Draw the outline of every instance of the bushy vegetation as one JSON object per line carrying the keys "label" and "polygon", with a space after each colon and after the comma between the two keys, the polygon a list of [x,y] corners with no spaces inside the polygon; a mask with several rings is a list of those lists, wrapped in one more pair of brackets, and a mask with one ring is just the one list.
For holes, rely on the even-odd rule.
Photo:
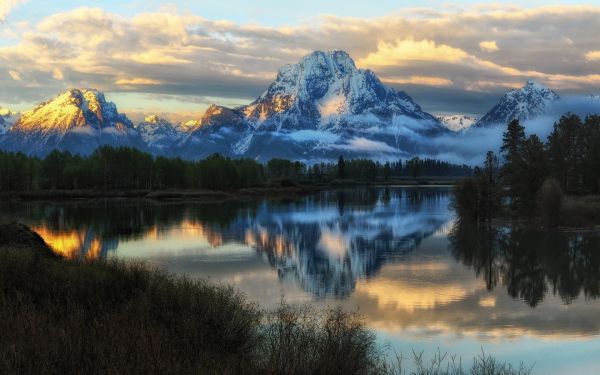
{"label": "bushy vegetation", "polygon": [[416,371],[404,371],[402,361],[390,360],[360,316],[337,309],[318,311],[310,307],[293,307],[284,303],[274,311],[264,311],[230,288],[212,285],[205,281],[180,278],[138,263],[106,262],[70,262],[52,255],[39,236],[20,224],[0,225],[0,373],[7,374],[204,374],[434,374],[525,374],[529,372],[495,362],[492,357],[477,357],[471,370],[464,370],[459,362],[451,362],[440,356],[430,364],[424,362],[422,354],[414,358]]}
{"label": "bushy vegetation", "polygon": [[345,171],[340,177],[337,163],[323,163],[309,166],[300,162],[281,159],[274,159],[265,164],[249,159],[231,159],[216,154],[205,159],[197,161],[189,161],[176,158],[156,157],[133,148],[113,148],[106,146],[98,149],[88,157],[73,155],[66,151],[53,151],[43,159],[34,158],[21,153],[0,152],[0,191],[67,190],[134,190],[190,189],[233,190],[266,185],[270,182],[287,181],[287,185],[294,185],[298,181],[329,181],[339,177],[363,181],[373,182],[377,179],[388,179],[392,176],[424,175],[433,176],[461,176],[470,175],[471,171],[468,166],[460,166],[429,159],[424,160],[416,159],[384,164],[370,160],[358,159],[345,161]]}
{"label": "bushy vegetation", "polygon": [[454,204],[459,214],[478,222],[489,222],[491,218],[503,214],[530,217],[541,216],[545,225],[550,226],[559,225],[563,193],[572,196],[596,195],[600,193],[600,116],[589,116],[583,122],[577,115],[567,114],[554,124],[553,130],[545,144],[535,135],[526,136],[524,127],[516,119],[509,123],[503,137],[503,143],[501,148],[502,162],[498,165],[495,154],[489,152],[484,166],[476,169],[473,177],[464,181],[456,187]]}

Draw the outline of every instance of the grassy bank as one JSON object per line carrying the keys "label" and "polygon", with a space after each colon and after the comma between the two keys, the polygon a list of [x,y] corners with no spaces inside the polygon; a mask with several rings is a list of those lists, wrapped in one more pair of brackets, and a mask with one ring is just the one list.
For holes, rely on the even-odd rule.
{"label": "grassy bank", "polygon": [[[54,255],[39,236],[18,224],[0,224],[0,373],[13,374],[202,374],[206,373],[225,374],[404,374],[401,361],[390,361],[386,351],[377,344],[374,332],[368,329],[360,316],[338,310],[317,311],[309,307],[294,307],[284,304],[274,311],[264,311],[231,288],[213,285],[206,282],[177,277],[138,263],[107,262],[79,263],[66,261]],[[465,369],[440,356],[436,362],[423,361],[415,355],[416,374],[528,374],[526,369],[517,370],[484,356],[475,360],[471,369]]]}

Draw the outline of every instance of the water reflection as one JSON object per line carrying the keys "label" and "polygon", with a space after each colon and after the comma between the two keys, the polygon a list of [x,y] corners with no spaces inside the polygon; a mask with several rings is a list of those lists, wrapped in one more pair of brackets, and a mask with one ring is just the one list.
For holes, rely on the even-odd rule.
{"label": "water reflection", "polygon": [[4,203],[0,208],[0,219],[15,219],[29,224],[59,252],[72,259],[115,257],[142,259],[192,277],[209,277],[216,281],[233,285],[266,308],[278,305],[282,291],[289,302],[311,301],[319,306],[337,304],[364,315],[368,324],[406,353],[413,349],[435,352],[439,348],[469,358],[483,347],[505,361],[535,363],[539,373],[581,373],[596,373],[600,370],[594,355],[600,348],[600,304],[594,299],[600,294],[600,236],[593,233],[553,233],[502,228],[482,230],[462,222],[456,222],[448,208],[450,190],[442,188],[383,188],[332,191],[290,202],[280,201],[228,202],[215,204],[183,203],[162,203],[132,200],[58,203]]}
{"label": "water reflection", "polygon": [[[405,256],[413,252],[428,238],[447,238],[452,258],[472,270],[488,292],[501,287],[512,298],[525,301],[531,307],[539,306],[548,293],[557,294],[566,305],[583,295],[586,300],[597,297],[600,292],[600,237],[591,233],[574,234],[501,228],[479,229],[459,220],[455,226],[449,208],[449,189],[431,188],[367,188],[327,192],[291,202],[280,201],[230,202],[215,204],[181,203],[160,203],[145,201],[101,201],[93,203],[21,203],[3,204],[1,212],[29,224],[59,253],[71,259],[93,259],[110,256],[128,247],[130,256],[146,258],[152,255],[168,258],[208,251],[226,261],[235,247],[253,250],[276,272],[280,281],[297,285],[314,298],[346,298],[361,288],[363,292],[378,298],[379,302],[412,310],[438,307],[464,299],[471,291],[464,281],[452,284],[436,278],[451,266],[446,260],[415,265],[406,264]],[[414,280],[404,280],[401,285],[382,279],[372,280],[384,266],[401,275],[414,275]],[[483,296],[478,303],[481,308],[494,307],[495,298]]]}
{"label": "water reflection", "polygon": [[6,207],[5,212],[20,212],[23,221],[27,222],[59,253],[71,259],[104,257],[119,247],[119,242],[129,242],[142,239],[158,241],[173,236],[176,230],[179,243],[173,241],[172,246],[176,248],[187,242],[183,239],[196,239],[195,246],[207,244],[214,248],[233,243],[246,245],[263,254],[282,280],[293,280],[316,297],[334,296],[340,298],[347,297],[355,288],[357,280],[370,277],[392,258],[414,250],[422,240],[443,226],[450,218],[447,191],[439,189],[362,189],[334,191],[292,202],[270,202],[206,204],[159,204],[140,201],[106,202],[98,204],[77,204],[67,203],[56,205],[28,204],[18,207]]}
{"label": "water reflection", "polygon": [[600,236],[593,233],[567,233],[505,228],[479,228],[466,222],[458,221],[449,236],[452,253],[456,259],[472,269],[478,277],[482,277],[489,291],[501,284],[511,297],[523,300],[533,308],[543,301],[548,292],[558,295],[566,305],[582,295],[587,299],[594,299],[600,295]]}

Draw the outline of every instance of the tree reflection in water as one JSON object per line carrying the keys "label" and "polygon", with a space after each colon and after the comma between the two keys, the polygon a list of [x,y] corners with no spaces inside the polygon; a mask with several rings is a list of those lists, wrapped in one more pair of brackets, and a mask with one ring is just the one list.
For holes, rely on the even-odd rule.
{"label": "tree reflection in water", "polygon": [[473,269],[477,277],[482,277],[489,291],[500,283],[512,298],[523,300],[532,307],[537,306],[549,291],[560,296],[564,303],[569,304],[583,293],[585,299],[596,299],[600,294],[600,235],[591,233],[568,233],[556,231],[551,232],[521,228],[510,229],[506,227],[479,227],[464,220],[457,220],[449,236],[451,251],[456,260]]}

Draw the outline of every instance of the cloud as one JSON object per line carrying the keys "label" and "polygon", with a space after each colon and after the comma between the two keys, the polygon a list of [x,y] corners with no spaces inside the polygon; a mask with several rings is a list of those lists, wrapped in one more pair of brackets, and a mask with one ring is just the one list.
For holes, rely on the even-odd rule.
{"label": "cloud", "polygon": [[[68,86],[92,86],[105,91],[216,98],[221,103],[232,98],[250,101],[264,91],[281,66],[298,61],[302,56],[314,50],[342,49],[350,53],[360,67],[372,69],[388,85],[407,91],[416,101],[425,103],[424,110],[435,111],[446,108],[449,99],[458,106],[453,112],[468,111],[474,113],[486,111],[487,101],[477,109],[472,92],[481,93],[480,97],[490,101],[508,88],[520,86],[529,78],[556,89],[580,93],[597,91],[600,81],[597,67],[589,61],[597,61],[597,39],[591,30],[600,30],[600,6],[558,6],[527,9],[497,5],[462,9],[448,8],[438,12],[427,9],[408,9],[386,16],[371,18],[341,17],[329,15],[307,22],[279,27],[238,23],[228,20],[213,20],[194,14],[178,14],[176,9],[166,8],[160,13],[141,13],[128,17],[114,14],[99,8],[79,8],[47,16],[38,22],[12,27],[17,37],[0,46],[0,71],[19,70],[19,82],[10,73],[0,77],[0,103],[43,101]],[[460,104],[470,102],[468,109]]]}
{"label": "cloud", "polygon": [[479,45],[480,49],[485,52],[494,52],[499,50],[498,45],[497,47],[496,41],[483,41],[479,43]]}
{"label": "cloud", "polygon": [[161,81],[156,80],[152,79],[142,78],[119,78],[114,82],[118,85],[128,86],[145,85],[157,85],[161,84]]}
{"label": "cloud", "polygon": [[585,56],[586,60],[591,61],[596,61],[600,60],[600,50],[595,50],[597,51],[590,51],[585,54]]}
{"label": "cloud", "polygon": [[11,78],[15,81],[19,81],[23,78],[21,78],[21,74],[17,71],[13,70],[9,70],[8,72]]}
{"label": "cloud", "polygon": [[4,0],[0,1],[0,22],[1,22],[5,21],[9,13],[16,7],[21,4],[26,2],[28,0]]}
{"label": "cloud", "polygon": [[420,85],[435,86],[448,86],[452,85],[452,81],[450,79],[441,77],[436,77],[414,76],[410,76],[406,77],[388,77],[383,80],[384,83],[390,83],[403,85],[406,84]]}
{"label": "cloud", "polygon": [[377,51],[369,54],[364,58],[359,60],[358,64],[362,66],[375,66],[404,65],[414,62],[431,61],[455,63],[467,58],[467,54],[462,50],[442,44],[437,44],[431,40],[421,40],[417,41],[411,38],[403,40],[398,40],[388,43],[384,42],[380,42],[377,47]]}
{"label": "cloud", "polygon": [[359,152],[377,152],[394,153],[398,153],[398,150],[383,142],[375,141],[362,137],[355,137],[347,142],[346,144],[338,145],[334,146],[337,148],[350,151]]}
{"label": "cloud", "polygon": [[52,78],[53,78],[57,80],[63,80],[64,78],[64,76],[61,70],[57,68],[54,68],[52,72]]}

